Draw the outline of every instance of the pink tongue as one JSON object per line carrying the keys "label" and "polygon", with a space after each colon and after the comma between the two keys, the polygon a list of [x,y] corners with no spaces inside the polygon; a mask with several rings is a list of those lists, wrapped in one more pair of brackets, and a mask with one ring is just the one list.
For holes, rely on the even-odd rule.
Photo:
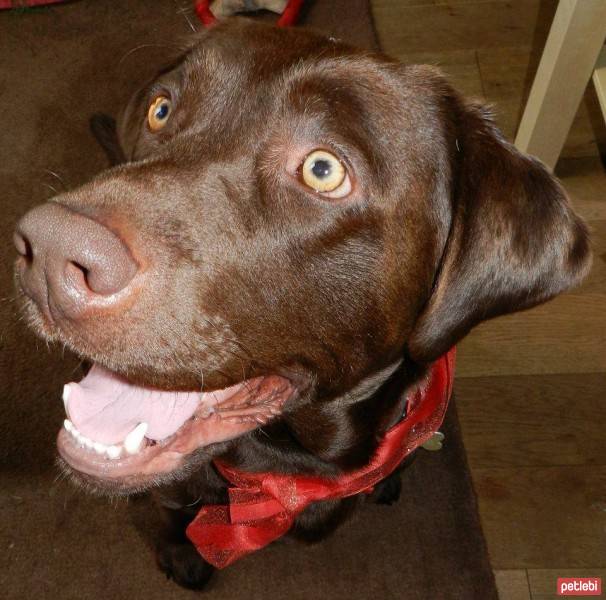
{"label": "pink tongue", "polygon": [[208,395],[194,392],[166,392],[134,385],[98,365],[94,365],[84,379],[79,383],[71,383],[66,386],[66,411],[79,432],[95,441],[107,444],[121,443],[124,439],[140,422],[149,424],[145,436],[150,439],[160,440],[173,434],[190,418],[199,407],[201,402],[208,404]]}

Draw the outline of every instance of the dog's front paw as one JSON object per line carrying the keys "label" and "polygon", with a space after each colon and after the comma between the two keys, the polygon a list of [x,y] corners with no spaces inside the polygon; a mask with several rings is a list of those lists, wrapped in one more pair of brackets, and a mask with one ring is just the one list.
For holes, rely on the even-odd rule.
{"label": "dog's front paw", "polygon": [[157,563],[160,569],[166,574],[167,578],[172,579],[181,586],[188,589],[201,590],[206,586],[212,575],[215,569],[201,557],[193,545],[189,543],[178,544],[174,543],[167,543],[157,547]]}
{"label": "dog's front paw", "polygon": [[395,474],[375,485],[375,489],[370,500],[377,504],[391,505],[398,501],[401,495],[402,485],[399,473]]}

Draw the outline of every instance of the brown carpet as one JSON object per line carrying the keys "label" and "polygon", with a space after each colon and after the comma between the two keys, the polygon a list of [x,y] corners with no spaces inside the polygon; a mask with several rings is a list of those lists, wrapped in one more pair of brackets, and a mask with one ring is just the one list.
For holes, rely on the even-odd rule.
{"label": "brown carpet", "polygon": [[[88,132],[88,117],[97,110],[114,113],[137,84],[147,79],[190,29],[181,8],[191,6],[188,0],[86,0],[33,11],[0,12],[0,203],[2,219],[0,242],[0,458],[2,462],[0,501],[0,597],[15,599],[145,598],[149,600],[195,597],[169,582],[156,570],[142,531],[149,514],[144,500],[113,504],[81,494],[63,481],[55,481],[54,438],[62,419],[61,387],[79,365],[75,359],[35,339],[18,319],[12,298],[12,229],[19,215],[64,187],[74,187],[105,167],[104,156]],[[333,598],[337,599],[490,600],[497,597],[480,526],[456,417],[452,409],[446,427],[447,445],[440,453],[423,453],[404,476],[404,496],[395,507],[368,506],[326,542],[312,547],[290,544],[275,545],[222,572],[213,584],[212,598],[281,599]],[[376,44],[366,0],[317,0],[307,11],[305,21],[336,36],[370,48]]]}

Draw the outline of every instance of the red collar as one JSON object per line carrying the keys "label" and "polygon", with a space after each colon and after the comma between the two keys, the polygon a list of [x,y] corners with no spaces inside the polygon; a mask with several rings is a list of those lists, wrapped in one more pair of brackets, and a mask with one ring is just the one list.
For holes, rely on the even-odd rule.
{"label": "red collar", "polygon": [[408,415],[387,432],[370,462],[362,468],[343,474],[336,478],[272,473],[251,473],[239,470],[219,461],[214,462],[221,475],[234,486],[229,488],[229,506],[204,506],[187,528],[186,534],[206,561],[218,568],[226,567],[240,558],[267,545],[287,532],[298,515],[311,503],[322,500],[343,498],[364,492],[369,493],[376,484],[391,474],[408,454],[427,441],[440,428],[452,391],[456,349],[454,348],[433,363],[427,382],[408,396]]}

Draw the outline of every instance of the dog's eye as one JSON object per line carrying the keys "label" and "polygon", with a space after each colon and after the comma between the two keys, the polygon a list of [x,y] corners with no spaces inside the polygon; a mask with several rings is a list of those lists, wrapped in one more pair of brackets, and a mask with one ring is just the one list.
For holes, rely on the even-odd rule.
{"label": "dog's eye", "polygon": [[150,130],[154,132],[158,131],[165,126],[172,111],[172,103],[170,99],[165,96],[159,96],[153,100],[148,109],[147,119]]}
{"label": "dog's eye", "polygon": [[318,193],[328,197],[339,198],[346,196],[351,190],[351,181],[345,168],[341,162],[336,156],[329,152],[324,150],[314,150],[305,159],[300,169],[300,175],[304,184],[311,188]]}

